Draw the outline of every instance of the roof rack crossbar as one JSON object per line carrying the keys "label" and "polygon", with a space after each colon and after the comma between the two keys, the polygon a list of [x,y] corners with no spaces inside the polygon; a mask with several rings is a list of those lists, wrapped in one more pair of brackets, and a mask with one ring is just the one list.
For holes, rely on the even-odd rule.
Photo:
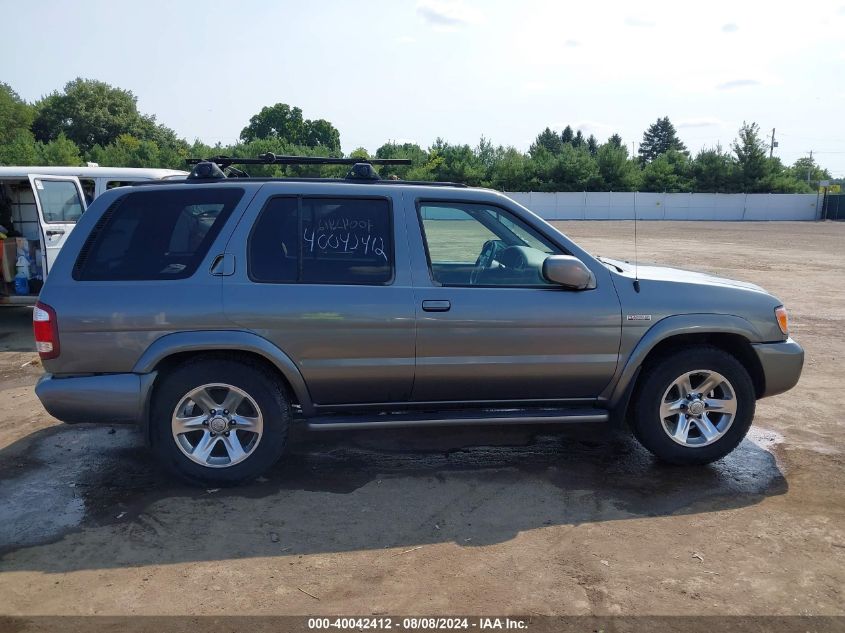
{"label": "roof rack crossbar", "polygon": [[195,165],[205,161],[217,164],[220,168],[224,169],[234,164],[247,165],[268,165],[272,164],[281,165],[353,165],[363,163],[373,165],[411,165],[412,161],[408,159],[348,158],[278,155],[271,153],[260,154],[257,158],[240,158],[221,155],[205,159],[195,158],[186,158],[187,165]]}

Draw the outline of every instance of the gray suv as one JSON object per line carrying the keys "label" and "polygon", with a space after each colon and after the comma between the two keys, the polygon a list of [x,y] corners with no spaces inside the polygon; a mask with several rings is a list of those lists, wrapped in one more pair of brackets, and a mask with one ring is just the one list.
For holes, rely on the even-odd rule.
{"label": "gray suv", "polygon": [[315,430],[370,429],[421,426],[569,423],[627,424],[641,443],[660,459],[677,464],[703,464],[722,458],[739,444],[751,425],[757,399],[787,391],[799,381],[804,350],[789,338],[786,313],[780,301],[755,285],[702,274],[593,257],[537,216],[499,192],[451,184],[379,180],[369,164],[357,165],[346,179],[278,179],[226,178],[214,163],[200,163],[186,181],[117,188],[96,199],[67,240],[42,291],[34,316],[35,338],[46,372],[35,391],[49,413],[68,423],[137,423],[162,463],[189,480],[226,484],[253,478],[280,459],[293,423]]}

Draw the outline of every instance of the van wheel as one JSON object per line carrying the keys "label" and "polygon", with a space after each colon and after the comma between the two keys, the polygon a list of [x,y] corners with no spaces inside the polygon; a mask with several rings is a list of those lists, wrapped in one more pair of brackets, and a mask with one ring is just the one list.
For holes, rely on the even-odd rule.
{"label": "van wheel", "polygon": [[290,412],[289,401],[283,385],[277,378],[258,365],[222,358],[200,358],[183,364],[166,374],[154,395],[151,420],[153,449],[161,461],[172,471],[191,482],[220,485],[231,485],[256,477],[265,471],[280,458],[286,443]]}
{"label": "van wheel", "polygon": [[730,354],[714,347],[690,347],[667,356],[648,369],[634,401],[631,419],[634,434],[641,443],[658,458],[674,464],[706,464],[720,459],[729,453],[742,441],[749,429],[755,412],[756,398],[752,382],[745,368]]}

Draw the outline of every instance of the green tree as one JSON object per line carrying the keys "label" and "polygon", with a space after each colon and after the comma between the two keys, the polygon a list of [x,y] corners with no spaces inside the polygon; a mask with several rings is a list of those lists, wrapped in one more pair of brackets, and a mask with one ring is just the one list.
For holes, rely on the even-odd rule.
{"label": "green tree", "polygon": [[32,126],[36,139],[42,142],[48,142],[57,139],[62,133],[85,153],[96,145],[106,146],[122,134],[139,135],[143,128],[142,118],[137,109],[136,98],[131,91],[116,88],[104,82],[79,78],[68,83],[61,93],[57,91],[35,103],[37,113]]}
{"label": "green tree", "polygon": [[571,126],[567,125],[561,133],[561,137],[562,143],[567,144],[571,144],[574,138],[574,133]]}
{"label": "green tree", "polygon": [[28,132],[35,115],[34,108],[23,100],[8,84],[0,82],[0,145],[9,144],[20,139],[19,134],[23,131]]}
{"label": "green tree", "polygon": [[419,169],[424,167],[428,159],[428,154],[418,145],[414,143],[408,143],[398,144],[393,142],[389,142],[378,148],[374,157],[381,159],[410,159],[412,162],[412,166],[392,165],[378,167],[379,174],[384,178],[394,175],[400,178],[406,179],[410,179],[409,173],[414,169]]}
{"label": "green tree", "polygon": [[488,186],[503,191],[528,191],[536,188],[536,182],[533,177],[533,160],[513,147],[504,148],[500,147],[497,151],[496,159],[490,171]]}
{"label": "green tree", "polygon": [[39,163],[43,165],[56,166],[78,166],[82,164],[79,148],[61,132],[56,140],[38,145],[38,151]]}
{"label": "green tree", "polygon": [[326,148],[332,152],[339,152],[341,147],[339,131],[328,121],[323,119],[305,121],[305,134],[304,145],[311,147],[322,147]]}
{"label": "green tree", "polygon": [[241,132],[240,138],[242,142],[247,143],[257,139],[263,139],[274,138],[288,143],[299,144],[305,137],[304,121],[301,108],[295,107],[291,108],[288,104],[278,103],[272,106],[263,107],[260,112],[250,118],[249,124]]}
{"label": "green tree", "polygon": [[691,190],[691,183],[689,175],[689,157],[682,152],[673,149],[659,155],[645,166],[642,173],[642,190],[653,192],[683,192]]}
{"label": "green tree", "polygon": [[251,118],[248,125],[241,131],[241,140],[244,144],[259,139],[277,139],[288,144],[310,147],[323,147],[332,152],[340,152],[340,139],[338,130],[328,121],[321,119],[313,121],[304,119],[301,108],[282,103],[278,103],[272,106],[267,106]]}
{"label": "green tree", "polygon": [[767,147],[761,138],[759,125],[753,122],[749,124],[744,122],[738,133],[738,137],[732,144],[733,151],[736,156],[739,173],[739,190],[747,192],[758,192],[764,190],[764,180],[772,174],[771,163],[767,156]]}
{"label": "green tree", "polygon": [[571,145],[565,145],[560,155],[556,156],[547,153],[539,157],[536,166],[539,189],[545,191],[583,191],[600,189],[602,181],[596,162],[584,147],[576,148]]}
{"label": "green tree", "polygon": [[602,189],[613,191],[635,191],[639,186],[641,179],[641,175],[638,163],[629,159],[627,148],[621,145],[616,146],[613,142],[609,141],[599,147],[596,154],[596,161],[603,184]]}
{"label": "green tree", "polygon": [[806,183],[811,187],[818,187],[818,182],[822,180],[831,180],[831,175],[829,171],[820,167],[812,157],[802,157],[797,160],[790,169],[790,174],[795,180]]}
{"label": "green tree", "polygon": [[573,138],[571,143],[573,147],[578,148],[583,147],[586,143],[582,132],[579,129]]}
{"label": "green tree", "polygon": [[667,116],[662,118],[658,118],[655,123],[651,124],[644,134],[639,148],[638,153],[642,162],[649,162],[655,159],[659,156],[671,150],[682,152],[686,152],[686,147],[678,138],[674,127]]}
{"label": "green tree", "polygon": [[38,145],[30,131],[25,129],[19,129],[15,135],[6,143],[0,145],[0,165],[17,165],[22,166],[39,164],[39,156]]}
{"label": "green tree", "polygon": [[598,149],[598,144],[597,140],[592,133],[588,138],[586,142],[587,148],[589,152],[592,156],[596,156]]}
{"label": "green tree", "polygon": [[608,139],[608,143],[616,147],[623,147],[623,142],[622,138],[619,134],[615,133]]}
{"label": "green tree", "polygon": [[536,155],[540,148],[554,155],[559,154],[562,149],[563,144],[562,137],[547,126],[538,136],[529,148],[529,154]]}
{"label": "green tree", "polygon": [[692,162],[692,174],[694,182],[694,190],[700,192],[723,193],[734,191],[737,187],[738,171],[736,163],[732,156],[728,153],[723,151],[721,146],[717,145],[714,149],[701,149]]}

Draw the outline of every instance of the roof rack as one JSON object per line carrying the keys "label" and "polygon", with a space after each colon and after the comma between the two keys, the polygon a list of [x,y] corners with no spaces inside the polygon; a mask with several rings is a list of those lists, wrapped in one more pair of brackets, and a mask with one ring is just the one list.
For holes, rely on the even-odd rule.
{"label": "roof rack", "polygon": [[[400,180],[393,176],[387,180],[382,180],[372,165],[412,165],[411,159],[348,158],[280,155],[264,153],[255,158],[239,158],[221,155],[203,159],[199,158],[186,158],[186,164],[194,166],[185,181],[195,181],[210,182],[235,178],[248,178],[255,181],[266,181],[281,180],[292,181],[337,182],[341,180],[386,184],[411,184],[415,185],[467,187],[461,183],[430,181],[414,181]],[[344,179],[319,177],[309,178],[299,176],[284,178],[251,177],[244,171],[233,167],[233,165],[352,165]]]}
{"label": "roof rack", "polygon": [[[411,165],[411,159],[372,159],[278,155],[269,152],[260,155],[256,158],[238,158],[227,156],[218,156],[206,159],[191,158],[186,159],[186,163],[195,166],[187,179],[217,179],[229,177],[249,177],[245,171],[231,167],[235,164],[244,165],[352,165],[346,176],[347,179],[366,180],[379,180],[380,178],[371,165]],[[229,170],[228,175],[222,170]]]}

